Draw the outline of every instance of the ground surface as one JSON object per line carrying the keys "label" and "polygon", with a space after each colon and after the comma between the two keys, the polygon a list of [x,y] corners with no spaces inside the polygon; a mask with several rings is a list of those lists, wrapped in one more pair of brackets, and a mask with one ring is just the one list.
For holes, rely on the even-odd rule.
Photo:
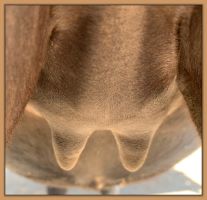
{"label": "ground surface", "polygon": [[[145,181],[141,182],[138,184],[132,184],[124,188],[120,188],[120,195],[138,195],[142,194],[149,195],[158,195],[162,194],[169,195],[177,195],[175,194],[184,195],[199,195],[203,193],[201,188],[202,182],[202,169],[201,148],[200,148],[183,160],[176,165],[171,169],[161,175]],[[6,170],[5,187],[6,185],[5,192],[8,196],[9,195],[44,195],[46,194],[46,190],[44,185],[38,184],[31,181],[27,179],[15,174],[8,170]],[[76,195],[95,195],[100,193],[92,190],[87,190],[76,188],[69,189],[67,194]]]}

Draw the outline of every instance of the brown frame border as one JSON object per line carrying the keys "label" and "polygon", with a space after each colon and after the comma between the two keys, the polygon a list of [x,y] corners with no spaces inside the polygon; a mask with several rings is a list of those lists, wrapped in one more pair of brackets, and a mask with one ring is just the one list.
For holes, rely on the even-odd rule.
{"label": "brown frame border", "polygon": [[0,158],[0,199],[5,200],[10,198],[19,200],[23,198],[30,199],[40,199],[44,198],[49,199],[61,199],[65,198],[76,199],[88,199],[92,198],[103,199],[101,198],[114,199],[124,198],[135,199],[160,199],[170,199],[174,198],[179,199],[207,199],[207,195],[206,178],[206,174],[205,170],[207,166],[207,160],[205,154],[207,151],[207,145],[204,145],[205,139],[206,126],[204,122],[206,122],[206,118],[207,108],[204,103],[207,97],[205,84],[207,76],[207,71],[204,66],[206,66],[207,62],[204,56],[203,57],[203,125],[202,158],[202,167],[203,165],[202,175],[203,179],[202,184],[202,195],[139,195],[134,195],[126,196],[128,195],[120,196],[60,196],[26,195],[4,195],[4,188],[5,184],[4,169],[5,169],[4,162],[4,149],[5,145],[4,140],[4,113],[5,107],[4,96],[5,92],[4,81],[4,28],[4,6],[10,4],[58,4],[115,4],[177,4],[203,4],[203,55],[206,53],[207,39],[206,28],[205,24],[207,24],[207,0],[167,0],[169,1],[161,0],[148,0],[146,3],[146,0],[98,0],[61,0],[57,1],[45,0],[6,0],[4,1],[0,1],[0,27],[1,25],[0,34],[0,42],[1,46],[0,63],[0,92],[0,110],[0,153],[1,151]]}

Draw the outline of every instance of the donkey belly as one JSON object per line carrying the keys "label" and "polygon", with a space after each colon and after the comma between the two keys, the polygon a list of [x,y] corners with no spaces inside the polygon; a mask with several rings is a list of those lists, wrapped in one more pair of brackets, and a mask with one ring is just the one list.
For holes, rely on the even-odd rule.
{"label": "donkey belly", "polygon": [[114,137],[110,131],[97,131],[92,134],[77,164],[72,170],[68,171],[62,170],[57,163],[53,152],[50,129],[46,121],[38,116],[26,111],[19,125],[17,126],[12,145],[7,146],[6,157],[6,162],[8,167],[19,174],[51,186],[65,187],[72,186],[91,187],[89,188],[100,189],[104,187],[108,187],[119,184],[137,181],[157,174],[173,166],[177,162],[189,154],[199,146],[200,142],[194,126],[191,121],[187,109],[183,106],[177,110],[166,119],[155,135],[146,160],[143,166],[137,172],[129,172],[122,166]]}

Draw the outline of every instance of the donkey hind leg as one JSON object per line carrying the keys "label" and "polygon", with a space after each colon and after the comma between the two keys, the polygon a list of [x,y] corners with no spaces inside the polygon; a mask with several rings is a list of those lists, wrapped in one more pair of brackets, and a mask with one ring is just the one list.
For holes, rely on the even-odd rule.
{"label": "donkey hind leg", "polygon": [[119,195],[120,193],[120,187],[118,186],[113,186],[115,187],[108,188],[104,188],[100,190],[101,195]]}
{"label": "donkey hind leg", "polygon": [[67,190],[68,189],[61,188],[51,187],[47,187],[47,194],[50,195],[62,195],[66,194]]}

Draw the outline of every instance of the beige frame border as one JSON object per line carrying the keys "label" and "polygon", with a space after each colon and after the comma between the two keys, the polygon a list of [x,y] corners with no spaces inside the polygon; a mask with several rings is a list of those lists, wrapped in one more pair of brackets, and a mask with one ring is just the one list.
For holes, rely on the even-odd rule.
{"label": "beige frame border", "polygon": [[[207,81],[207,71],[205,66],[207,65],[207,59],[205,59],[207,44],[206,23],[207,25],[207,0],[153,0],[148,0],[146,3],[146,0],[98,0],[61,0],[57,1],[45,0],[5,0],[4,2],[0,1],[0,27],[1,25],[0,34],[1,53],[0,56],[0,103],[0,163],[0,199],[4,200],[9,199],[14,199],[18,200],[23,199],[61,199],[65,198],[76,199],[89,199],[93,198],[97,199],[101,199],[105,198],[110,199],[118,199],[122,198],[137,199],[166,199],[166,200],[175,198],[177,199],[207,199],[207,189],[206,185],[207,178],[205,169],[207,169],[207,157],[206,159],[207,146],[205,143],[207,128],[205,124],[206,120],[207,107],[204,102],[206,102],[207,97],[205,84]],[[201,4],[203,5],[203,172],[202,174],[203,178],[202,191],[203,195],[198,196],[190,195],[181,195],[165,196],[167,195],[159,196],[143,196],[139,195],[135,196],[58,196],[42,196],[30,195],[12,196],[5,196],[4,193],[4,157],[4,103],[4,92],[5,94],[4,85],[4,4]]]}

